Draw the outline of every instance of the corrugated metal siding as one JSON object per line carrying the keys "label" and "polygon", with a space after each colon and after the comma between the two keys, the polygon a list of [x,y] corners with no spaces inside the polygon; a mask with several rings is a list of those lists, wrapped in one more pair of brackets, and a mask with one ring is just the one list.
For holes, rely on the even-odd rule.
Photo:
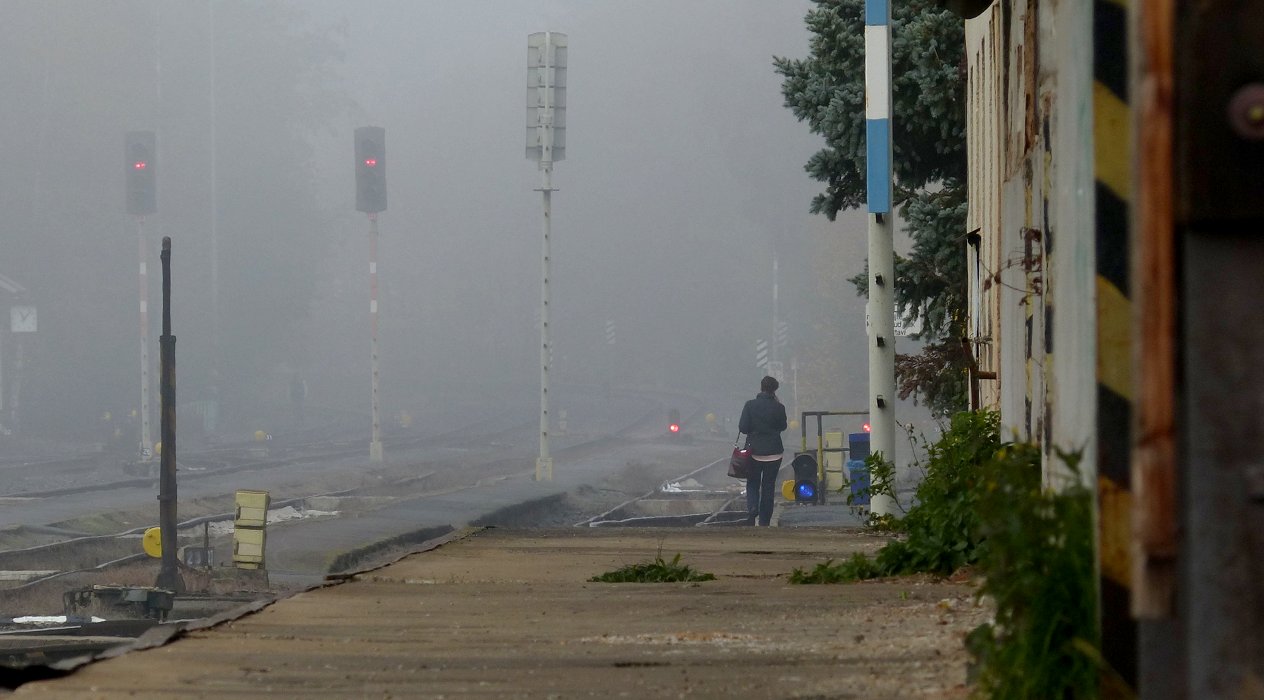
{"label": "corrugated metal siding", "polygon": [[981,236],[977,308],[981,316],[970,323],[979,340],[978,359],[981,370],[998,369],[998,380],[980,384],[980,403],[1000,410],[1006,433],[1044,445],[1048,465],[1054,448],[1078,450],[1092,441],[1093,418],[1089,407],[1095,381],[1093,343],[1094,296],[1092,243],[1091,172],[1092,136],[1091,116],[1079,113],[1090,100],[1091,40],[1087,39],[1091,12],[1073,3],[1003,0],[965,25],[968,73],[969,207],[967,230],[978,229]]}
{"label": "corrugated metal siding", "polygon": [[[1090,3],[1061,0],[997,0],[989,11],[966,23],[970,105],[968,137],[980,147],[970,149],[971,227],[980,227],[992,263],[1008,270],[1015,255],[1023,261],[1022,274],[1001,273],[1002,289],[993,293],[1000,305],[978,304],[986,317],[973,322],[978,328],[992,327],[1000,373],[996,394],[987,396],[1001,412],[1003,424],[1022,438],[1039,441],[1044,449],[1047,482],[1064,470],[1053,449],[1080,452],[1083,481],[1096,486],[1103,655],[1126,680],[1135,678],[1135,626],[1128,614],[1129,485],[1128,480],[1131,370],[1129,325],[1127,223],[1131,165],[1127,84],[1126,1],[1100,0]],[[987,145],[1001,143],[1004,172],[998,174]],[[999,93],[999,105],[986,98]]]}
{"label": "corrugated metal siding", "polygon": [[[997,287],[991,279],[1000,262],[997,234],[1001,229],[1000,212],[1001,153],[1000,138],[1001,100],[997,53],[1001,28],[996,20],[997,11],[994,7],[979,20],[966,23],[966,49],[969,67],[967,95],[967,133],[969,165],[967,231],[979,231],[981,240],[977,258],[970,267],[970,288],[976,296],[971,302],[972,312],[980,314],[971,320],[979,370],[986,372],[999,372],[1002,340],[999,331],[1000,300]],[[999,408],[1000,373],[997,380],[980,383],[980,405]]]}

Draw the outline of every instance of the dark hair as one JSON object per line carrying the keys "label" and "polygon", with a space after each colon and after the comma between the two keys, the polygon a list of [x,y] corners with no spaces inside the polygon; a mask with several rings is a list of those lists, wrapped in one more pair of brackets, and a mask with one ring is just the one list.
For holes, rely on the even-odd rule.
{"label": "dark hair", "polygon": [[779,387],[779,383],[777,379],[771,376],[764,376],[760,383],[760,388],[761,392],[771,393],[775,393]]}

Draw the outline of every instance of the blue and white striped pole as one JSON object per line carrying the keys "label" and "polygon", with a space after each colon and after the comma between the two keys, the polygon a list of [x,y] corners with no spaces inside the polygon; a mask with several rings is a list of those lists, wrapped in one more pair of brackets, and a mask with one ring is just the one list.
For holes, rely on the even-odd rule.
{"label": "blue and white striped pole", "polygon": [[[893,462],[895,455],[894,302],[893,287],[892,160],[890,0],[865,0],[866,175],[868,214],[868,261],[869,269],[867,317],[868,321],[871,449]],[[885,495],[872,495],[870,506],[871,513],[878,515],[894,514],[894,499]]]}

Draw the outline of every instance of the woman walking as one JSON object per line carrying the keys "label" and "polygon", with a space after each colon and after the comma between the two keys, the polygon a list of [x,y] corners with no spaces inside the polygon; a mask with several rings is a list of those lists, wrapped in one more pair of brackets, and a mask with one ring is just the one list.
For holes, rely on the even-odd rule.
{"label": "woman walking", "polygon": [[781,434],[788,426],[785,408],[774,394],[779,387],[778,379],[766,375],[760,382],[760,393],[744,405],[739,422],[739,432],[747,434],[752,460],[752,467],[746,482],[748,524],[766,527],[770,524],[777,478],[784,452]]}

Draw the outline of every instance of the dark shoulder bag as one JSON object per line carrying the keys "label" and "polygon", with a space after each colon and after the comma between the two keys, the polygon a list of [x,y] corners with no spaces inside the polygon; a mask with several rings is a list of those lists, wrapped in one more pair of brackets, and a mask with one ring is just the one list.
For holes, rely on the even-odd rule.
{"label": "dark shoulder bag", "polygon": [[728,476],[741,479],[749,478],[751,470],[751,466],[752,458],[749,447],[749,435],[745,446],[738,446],[741,442],[741,432],[735,441],[728,469]]}

